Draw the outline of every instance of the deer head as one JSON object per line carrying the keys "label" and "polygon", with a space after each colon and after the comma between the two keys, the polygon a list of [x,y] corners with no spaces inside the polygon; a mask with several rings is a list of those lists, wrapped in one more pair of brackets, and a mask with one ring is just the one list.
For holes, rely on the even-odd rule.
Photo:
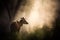
{"label": "deer head", "polygon": [[19,23],[21,23],[23,25],[24,24],[28,24],[28,22],[23,18],[25,17],[21,18],[21,19]]}
{"label": "deer head", "polygon": [[18,31],[19,31],[23,24],[28,24],[28,22],[23,18],[25,17],[21,18],[21,20],[16,22],[18,23],[18,26],[19,24]]}

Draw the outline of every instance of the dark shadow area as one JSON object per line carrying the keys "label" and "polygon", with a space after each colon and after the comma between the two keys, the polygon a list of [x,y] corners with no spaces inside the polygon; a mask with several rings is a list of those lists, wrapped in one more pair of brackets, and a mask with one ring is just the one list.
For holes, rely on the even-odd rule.
{"label": "dark shadow area", "polygon": [[58,0],[58,7],[57,8],[59,9],[56,10],[56,14],[58,14],[58,15],[54,24],[54,28],[53,32],[54,32],[52,39],[53,40],[60,40],[60,0]]}
{"label": "dark shadow area", "polygon": [[[14,18],[17,11],[22,4],[22,2],[24,2],[23,5],[25,5],[25,1],[23,0],[0,0],[0,40],[12,40],[13,39],[12,36],[11,30],[10,25],[11,27],[11,22]],[[14,40],[15,40],[15,39],[14,38]]]}

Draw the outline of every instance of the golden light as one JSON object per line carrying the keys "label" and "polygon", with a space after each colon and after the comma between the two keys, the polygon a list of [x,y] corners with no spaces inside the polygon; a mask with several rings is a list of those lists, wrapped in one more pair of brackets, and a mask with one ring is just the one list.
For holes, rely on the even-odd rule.
{"label": "golden light", "polygon": [[28,20],[29,23],[32,27],[40,25],[40,29],[41,28],[44,22],[42,18],[39,18],[44,15],[40,15],[39,11],[40,5],[40,1],[38,0],[36,1],[34,1],[32,8],[30,12],[30,16],[29,14],[27,21]]}
{"label": "golden light", "polygon": [[[30,5],[29,7],[28,5],[24,6],[24,10],[22,6],[22,8],[24,11],[22,12],[20,11],[21,9],[19,10],[17,16],[16,14],[15,20],[20,20],[21,17],[25,17],[29,24],[27,25],[22,25],[26,27],[22,27],[26,29],[23,30],[33,30],[35,28],[43,28],[44,25],[49,26],[47,27],[51,28],[53,24],[52,24],[54,21],[56,17],[55,14],[56,16],[55,12],[56,8],[56,1],[48,0],[30,0],[30,3],[28,0],[27,4],[31,3],[30,4]],[[20,13],[21,13],[21,14],[20,15]]]}

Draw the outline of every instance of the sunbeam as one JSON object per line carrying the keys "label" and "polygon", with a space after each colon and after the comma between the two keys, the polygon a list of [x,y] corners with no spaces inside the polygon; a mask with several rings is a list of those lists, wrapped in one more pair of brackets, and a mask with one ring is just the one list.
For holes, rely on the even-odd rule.
{"label": "sunbeam", "polygon": [[[57,4],[56,4],[56,1],[52,1],[52,0],[32,0],[27,2],[27,4],[24,6],[24,8],[23,8],[23,6],[22,6],[22,9],[19,9],[18,14],[16,15],[15,20],[17,20],[20,19],[21,17],[25,17],[25,18],[28,21],[29,24],[28,25],[22,25],[26,27],[21,27],[26,29],[22,29],[22,30],[32,30],[36,28],[43,28],[44,25],[46,25],[48,28],[52,28],[54,20],[55,22],[56,14],[55,14],[56,8],[58,7],[56,6]],[[23,12],[20,11],[23,10]],[[29,6],[27,4],[29,4]],[[24,9],[24,10],[23,10]]]}

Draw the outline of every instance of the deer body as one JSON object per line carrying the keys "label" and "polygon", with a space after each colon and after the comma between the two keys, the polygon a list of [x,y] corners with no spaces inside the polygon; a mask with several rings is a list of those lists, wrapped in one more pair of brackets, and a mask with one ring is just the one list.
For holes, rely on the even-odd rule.
{"label": "deer body", "polygon": [[23,17],[20,21],[14,22],[11,24],[11,31],[13,32],[14,31],[18,31],[19,33],[19,31],[23,25],[24,24],[28,24],[28,23]]}

